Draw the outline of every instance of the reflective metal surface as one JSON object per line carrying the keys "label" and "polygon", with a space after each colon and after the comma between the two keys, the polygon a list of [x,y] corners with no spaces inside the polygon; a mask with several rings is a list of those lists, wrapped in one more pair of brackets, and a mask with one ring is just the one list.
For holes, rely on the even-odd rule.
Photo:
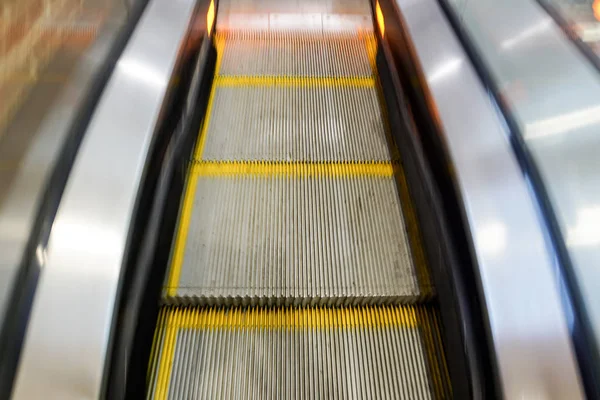
{"label": "reflective metal surface", "polygon": [[92,119],[71,173],[51,234],[44,267],[35,298],[13,394],[16,399],[47,398],[98,398],[100,394],[112,323],[115,302],[132,215],[149,148],[178,52],[186,33],[195,2],[191,0],[152,1],[147,7],[111,77]]}
{"label": "reflective metal surface", "polygon": [[566,28],[582,41],[591,50],[596,53],[596,57],[600,57],[600,0],[539,0],[543,3],[553,6],[554,8],[568,24]]}
{"label": "reflective metal surface", "polygon": [[25,250],[33,229],[45,189],[70,129],[91,86],[110,49],[118,31],[126,20],[123,8],[119,7],[120,2],[109,0],[100,5],[89,0],[80,2],[71,10],[72,1],[58,0],[46,1],[46,11],[41,13],[40,0],[9,0],[2,3],[0,16],[0,330],[3,324],[11,292],[22,288],[14,287]]}
{"label": "reflective metal surface", "polygon": [[[494,350],[504,398],[567,399],[583,398],[583,394],[565,317],[559,295],[559,290],[554,272],[555,265],[531,194],[508,140],[508,134],[469,60],[435,0],[396,0],[406,22],[438,113],[444,136],[444,140],[452,160],[459,191],[465,206],[465,221],[471,232],[473,249],[490,326],[490,337]],[[509,41],[506,46],[515,46],[519,38]],[[501,28],[511,24],[506,24],[488,32],[502,32]]]}
{"label": "reflective metal surface", "polygon": [[600,73],[572,43],[548,14],[536,2],[516,0],[501,1],[485,0],[455,4],[469,35],[493,76],[519,127],[525,143],[537,166],[557,219],[564,242],[569,254],[577,283],[597,344],[600,338],[600,229],[600,119]]}

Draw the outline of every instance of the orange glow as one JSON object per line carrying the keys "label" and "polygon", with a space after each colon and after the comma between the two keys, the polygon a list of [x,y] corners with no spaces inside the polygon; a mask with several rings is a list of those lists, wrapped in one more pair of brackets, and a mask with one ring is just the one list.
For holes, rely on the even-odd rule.
{"label": "orange glow", "polygon": [[599,21],[600,21],[600,0],[595,0],[592,6],[594,13],[595,18]]}
{"label": "orange glow", "polygon": [[215,16],[214,1],[215,0],[211,0],[207,14],[207,26],[208,34],[210,35],[213,25]]}
{"label": "orange glow", "polygon": [[380,31],[382,38],[384,35],[385,29],[385,25],[383,15],[380,6],[379,2],[377,0],[376,7],[376,17]]}

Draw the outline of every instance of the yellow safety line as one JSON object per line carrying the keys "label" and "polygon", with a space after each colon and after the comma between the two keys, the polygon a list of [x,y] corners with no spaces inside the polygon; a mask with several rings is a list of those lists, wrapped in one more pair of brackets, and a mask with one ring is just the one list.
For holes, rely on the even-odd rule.
{"label": "yellow safety line", "polygon": [[[163,309],[169,314],[166,322],[168,333],[162,348],[168,345],[167,340],[175,340],[177,331],[181,329],[203,329],[240,328],[244,329],[267,328],[287,328],[300,329],[304,328],[327,329],[335,327],[344,328],[414,327],[421,323],[418,317],[418,312],[426,312],[418,306],[372,306],[337,308],[319,307],[296,308],[292,307],[270,308],[252,308],[238,307],[222,309],[169,306]],[[167,353],[163,353],[160,370],[170,362],[172,343]]]}
{"label": "yellow safety line", "polygon": [[217,35],[215,38],[215,44],[217,56],[213,81],[206,110],[200,130],[200,136],[194,152],[194,157],[197,159],[201,159],[209,125],[213,106],[216,88],[216,81],[219,72],[223,54],[224,40]]}
{"label": "yellow safety line", "polygon": [[225,38],[218,34],[215,35],[214,42],[217,55],[217,56],[215,68],[215,75],[216,77],[219,73],[221,64],[225,46]]}
{"label": "yellow safety line", "polygon": [[[156,363],[158,344],[162,339],[162,329],[156,329],[153,339],[151,350],[150,361],[152,361],[148,363],[147,373],[146,378],[147,376],[147,384],[153,376],[156,368]],[[157,323],[157,327],[162,327],[164,323],[165,311],[161,310],[158,317]]]}
{"label": "yellow safety line", "polygon": [[180,215],[179,224],[175,245],[175,249],[173,254],[169,278],[167,284],[167,296],[175,296],[178,286],[185,249],[185,246],[193,209],[193,203],[195,195],[197,183],[197,176],[193,174],[188,175],[187,184],[183,205]]}
{"label": "yellow safety line", "polygon": [[432,295],[432,286],[422,243],[423,243],[421,231],[418,223],[416,219],[416,213],[405,176],[400,164],[394,164],[394,175],[397,181],[397,185],[400,197],[403,213],[406,223],[406,227],[409,238],[409,242],[414,263],[418,278],[420,290],[420,295],[424,297],[428,297]]}
{"label": "yellow safety line", "polygon": [[286,76],[231,76],[217,75],[215,78],[215,85],[220,86],[234,87],[261,86],[282,86],[305,87],[375,87],[375,77],[330,77]]}
{"label": "yellow safety line", "polygon": [[394,165],[389,162],[351,163],[319,163],[297,162],[269,162],[265,161],[237,162],[207,162],[201,161],[193,164],[191,173],[197,177],[245,176],[282,176],[303,177],[308,176],[331,177],[360,177],[364,176],[373,177],[392,177],[394,173]]}
{"label": "yellow safety line", "polygon": [[373,35],[365,35],[363,38],[365,45],[367,53],[368,58],[374,75],[377,70],[376,63],[377,45],[377,41]]}
{"label": "yellow safety line", "polygon": [[207,135],[208,128],[210,123],[210,118],[212,111],[214,100],[215,93],[216,89],[216,85],[213,84],[210,94],[206,112],[200,130],[200,136],[194,152],[194,158],[198,160],[202,158],[203,151]]}
{"label": "yellow safety line", "polygon": [[163,310],[166,314],[166,321],[163,326],[156,327],[159,329],[166,329],[162,346],[162,352],[158,352],[161,356],[158,374],[157,384],[155,390],[155,399],[166,399],[168,395],[168,391],[174,358],[175,348],[178,326],[181,325],[181,318],[182,310],[178,309],[171,313],[170,310]]}

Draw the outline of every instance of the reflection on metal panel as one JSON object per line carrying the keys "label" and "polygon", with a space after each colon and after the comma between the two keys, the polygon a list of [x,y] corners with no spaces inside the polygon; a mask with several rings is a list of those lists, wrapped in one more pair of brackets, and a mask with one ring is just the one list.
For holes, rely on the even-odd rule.
{"label": "reflection on metal panel", "polygon": [[600,79],[598,71],[570,41],[546,12],[535,2],[517,0],[501,1],[486,0],[469,2],[461,8],[461,17],[472,41],[483,58],[510,109],[526,145],[539,171],[572,263],[578,293],[584,301],[584,307],[597,343],[600,338],[600,250],[600,159]]}
{"label": "reflection on metal panel", "polygon": [[[473,248],[489,319],[491,342],[494,348],[503,395],[507,398],[535,398],[578,399],[583,395],[554,271],[554,261],[551,257],[531,194],[508,141],[508,135],[475,71],[436,1],[397,0],[407,25],[439,115],[447,148],[454,165],[459,192],[465,205],[465,218],[472,235]],[[497,42],[498,46],[513,47],[538,34],[536,28]]]}
{"label": "reflection on metal panel", "polygon": [[113,316],[114,305],[133,211],[148,152],[179,49],[185,37],[195,2],[191,0],[153,1],[148,5],[109,81],[91,121],[78,154],[53,226],[46,255],[46,264],[40,278],[13,393],[15,398],[98,398],[100,394]]}
{"label": "reflection on metal panel", "polygon": [[72,126],[98,72],[103,64],[119,30],[125,22],[125,11],[119,0],[108,0],[101,3],[91,0],[4,0],[0,6],[0,328],[4,328],[6,309],[12,306],[10,296],[23,290],[17,283],[27,244],[33,231],[46,186]]}
{"label": "reflection on metal panel", "polygon": [[553,6],[560,14],[568,24],[565,28],[581,39],[581,41],[600,57],[600,0],[540,0],[541,2]]}

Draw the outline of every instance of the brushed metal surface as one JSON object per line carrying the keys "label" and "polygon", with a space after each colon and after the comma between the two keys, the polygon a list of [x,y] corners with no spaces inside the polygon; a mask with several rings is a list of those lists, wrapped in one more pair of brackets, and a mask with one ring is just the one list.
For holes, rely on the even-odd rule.
{"label": "brushed metal surface", "polygon": [[201,159],[210,161],[247,160],[329,162],[338,161],[388,161],[392,158],[387,141],[380,103],[374,83],[370,87],[332,86],[247,85],[230,87],[217,85],[214,89],[214,97]]}
{"label": "brushed metal surface", "polygon": [[[481,292],[489,320],[489,333],[504,398],[574,399],[583,398],[582,388],[559,291],[555,268],[544,226],[528,183],[522,173],[510,144],[507,129],[438,3],[433,0],[396,0],[408,28],[437,111],[458,187],[464,206],[464,221],[470,230],[473,254],[481,285]],[[497,18],[498,25],[482,25],[481,36],[496,35],[514,23],[514,18],[503,18],[491,11],[503,4],[513,3],[516,11],[526,2],[510,2],[481,1],[467,3],[467,7],[487,7],[485,14],[488,18]],[[507,67],[507,61],[495,65]]]}
{"label": "brushed metal surface", "polygon": [[198,304],[263,304],[267,303],[324,304],[368,304],[374,302],[414,302],[421,295],[419,284],[429,285],[420,281],[415,267],[400,203],[399,193],[393,176],[281,176],[239,175],[233,176],[199,177],[196,190],[180,275],[175,294],[177,301]]}
{"label": "brushed metal surface", "polygon": [[373,59],[376,40],[373,34],[353,32],[283,33],[244,31],[217,33],[216,43],[222,53],[219,69],[219,75],[236,76],[256,76],[335,77],[370,77],[374,75]]}
{"label": "brushed metal surface", "polygon": [[573,271],[596,342],[600,344],[600,269],[597,264],[600,259],[600,138],[600,74],[594,66],[575,46],[546,12],[536,2],[512,0],[500,2],[486,1],[465,3],[460,14],[465,27],[497,83],[518,125],[525,143],[538,168],[562,234],[562,238],[570,256]]}
{"label": "brushed metal surface", "polygon": [[[29,62],[17,69],[16,76],[2,72],[3,87],[0,91],[5,101],[0,104],[0,110],[11,103],[10,97],[20,96],[22,104],[12,118],[0,127],[0,329],[7,311],[9,296],[13,290],[22,290],[14,286],[36,219],[46,186],[80,110],[75,106],[83,103],[114,41],[119,29],[124,22],[123,14],[119,10],[107,20],[95,21],[86,21],[87,14],[80,11],[67,18],[59,19],[51,12],[42,19],[46,25],[61,23],[66,36],[70,35],[82,42],[68,46],[48,45],[46,65],[37,58],[40,45],[24,49]],[[39,29],[27,34],[43,37],[45,31],[39,27],[21,26],[10,26],[11,14],[6,13],[1,20],[14,31],[18,29]],[[41,247],[36,250],[39,265],[44,265],[45,248]],[[5,41],[11,33],[5,32],[0,34]],[[86,31],[93,29],[93,36]],[[24,69],[31,75],[24,76]]]}
{"label": "brushed metal surface", "polygon": [[111,334],[115,301],[119,286],[130,227],[140,185],[157,122],[180,47],[184,41],[195,3],[191,0],[151,1],[146,8],[111,76],[90,123],[68,181],[51,233],[45,263],[34,300],[29,327],[25,334],[24,345],[13,393],[14,399],[51,398],[69,399],[82,398],[99,398],[101,391]]}

